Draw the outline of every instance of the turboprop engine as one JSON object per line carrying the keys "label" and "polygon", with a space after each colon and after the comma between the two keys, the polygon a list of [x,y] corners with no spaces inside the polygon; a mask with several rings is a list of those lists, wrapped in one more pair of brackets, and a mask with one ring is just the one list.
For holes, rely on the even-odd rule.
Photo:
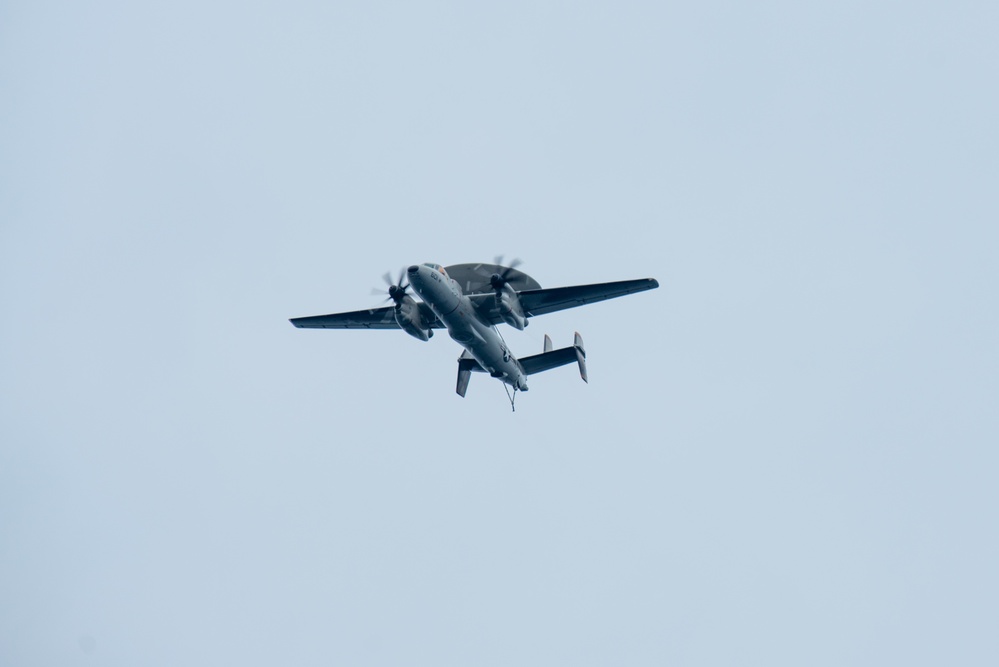
{"label": "turboprop engine", "polygon": [[[520,260],[514,260],[509,267],[505,268],[502,273],[494,273],[490,278],[490,284],[495,292],[495,303],[498,311],[504,322],[519,330],[523,330],[529,323],[523,311],[517,293],[509,284],[510,277],[516,266],[520,264]],[[501,265],[502,257],[497,257],[496,262],[497,266]]]}
{"label": "turboprop engine", "polygon": [[433,336],[433,330],[428,327],[424,322],[420,309],[415,300],[407,295],[403,295],[396,303],[394,310],[394,316],[397,323],[404,331],[410,335],[423,341],[426,341]]}
{"label": "turboprop engine", "polygon": [[496,306],[503,321],[515,328],[522,331],[529,323],[528,319],[524,316],[523,311],[516,293],[504,285],[504,286],[496,291],[495,298]]}
{"label": "turboprop engine", "polygon": [[[399,275],[397,282],[393,283],[390,273],[386,273],[382,278],[388,286],[387,299],[394,302],[394,317],[398,325],[408,334],[423,341],[427,341],[433,334],[430,324],[424,321],[424,317],[417,303],[407,292],[409,285],[402,282],[405,274],[405,268]],[[372,293],[379,293],[377,289]]]}

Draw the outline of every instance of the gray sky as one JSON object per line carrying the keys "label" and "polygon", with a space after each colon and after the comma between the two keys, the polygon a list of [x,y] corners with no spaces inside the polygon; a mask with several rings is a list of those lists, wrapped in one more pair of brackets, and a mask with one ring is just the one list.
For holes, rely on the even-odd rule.
{"label": "gray sky", "polygon": [[[0,4],[0,665],[553,665],[993,665],[999,657],[999,590],[996,492],[999,390],[998,9],[985,2],[505,3],[170,2],[40,2]],[[416,262],[486,262],[502,252],[547,287],[652,276],[660,290],[535,319],[527,332],[503,331],[516,354],[538,353],[546,331],[561,346],[580,330],[589,350],[589,386],[570,367],[536,377],[512,415],[500,384],[476,375],[464,400],[453,394],[458,346],[442,335],[425,344],[398,332],[299,331],[286,318],[368,307],[382,273]]]}

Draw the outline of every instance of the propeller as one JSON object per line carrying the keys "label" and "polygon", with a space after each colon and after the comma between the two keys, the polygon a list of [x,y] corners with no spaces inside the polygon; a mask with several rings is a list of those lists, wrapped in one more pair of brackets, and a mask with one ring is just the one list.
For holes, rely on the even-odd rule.
{"label": "propeller", "polygon": [[[508,281],[510,276],[514,269],[522,263],[520,259],[515,259],[511,261],[510,266],[504,268],[501,273],[495,273],[490,277],[489,281],[494,290],[501,291]],[[495,257],[495,263],[498,267],[502,267],[503,255]]]}
{"label": "propeller", "polygon": [[396,308],[400,307],[406,295],[409,284],[403,284],[403,280],[405,275],[405,267],[400,272],[397,282],[393,283],[391,273],[387,272],[381,277],[388,287],[387,291],[374,288],[371,293],[375,295],[387,294],[385,301],[394,301]]}

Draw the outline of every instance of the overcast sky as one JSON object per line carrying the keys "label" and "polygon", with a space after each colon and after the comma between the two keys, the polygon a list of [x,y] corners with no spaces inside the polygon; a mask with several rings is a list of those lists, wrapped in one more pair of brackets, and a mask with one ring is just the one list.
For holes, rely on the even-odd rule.
{"label": "overcast sky", "polygon": [[[517,3],[11,1],[0,4],[0,665],[994,665],[999,658],[999,500],[999,260],[999,8],[989,2]],[[416,262],[476,263],[504,254],[546,287],[655,276],[661,289],[534,319],[526,332],[502,329],[516,355],[540,353],[545,332],[561,347],[579,330],[587,344],[590,384],[569,367],[534,377],[512,413],[500,383],[476,374],[464,400],[453,393],[459,347],[442,333],[426,344],[399,332],[297,331],[287,318],[372,307],[382,274]]]}

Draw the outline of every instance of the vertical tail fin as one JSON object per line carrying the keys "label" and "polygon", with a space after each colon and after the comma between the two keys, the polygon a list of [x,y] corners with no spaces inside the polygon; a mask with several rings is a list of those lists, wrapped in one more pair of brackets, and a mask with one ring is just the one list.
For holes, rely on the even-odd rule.
{"label": "vertical tail fin", "polygon": [[471,374],[471,370],[466,370],[459,366],[457,378],[456,393],[463,398],[465,397]]}
{"label": "vertical tail fin", "polygon": [[579,369],[580,375],[584,382],[588,383],[588,375],[585,361],[586,353],[581,335],[577,332],[574,333],[574,347],[576,352],[576,356]]}
{"label": "vertical tail fin", "polygon": [[472,370],[481,370],[481,368],[476,360],[465,349],[458,360],[458,368],[456,388],[456,392],[460,397],[465,397]]}

